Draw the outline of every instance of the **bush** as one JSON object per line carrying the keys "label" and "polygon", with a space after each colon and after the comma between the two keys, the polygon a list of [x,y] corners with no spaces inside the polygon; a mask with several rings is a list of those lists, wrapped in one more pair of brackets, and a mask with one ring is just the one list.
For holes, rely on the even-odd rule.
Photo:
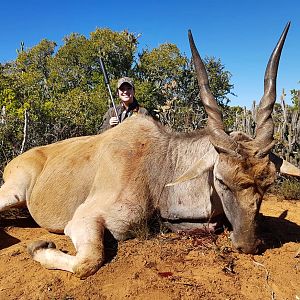
{"label": "bush", "polygon": [[271,193],[276,194],[276,195],[288,200],[300,200],[300,180],[292,177],[286,177],[280,176],[272,187],[270,191]]}

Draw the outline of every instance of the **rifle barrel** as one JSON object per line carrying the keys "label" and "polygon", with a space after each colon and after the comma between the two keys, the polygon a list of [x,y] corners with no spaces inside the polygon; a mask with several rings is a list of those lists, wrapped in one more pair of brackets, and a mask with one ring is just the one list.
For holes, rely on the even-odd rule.
{"label": "rifle barrel", "polygon": [[[116,107],[111,90],[109,82],[109,80],[104,63],[104,62],[101,56],[99,58],[100,60],[100,64],[104,78],[105,83],[109,92],[110,97],[113,108],[115,112],[116,117],[118,118],[118,115]],[[118,120],[119,122],[121,121],[119,120]]]}

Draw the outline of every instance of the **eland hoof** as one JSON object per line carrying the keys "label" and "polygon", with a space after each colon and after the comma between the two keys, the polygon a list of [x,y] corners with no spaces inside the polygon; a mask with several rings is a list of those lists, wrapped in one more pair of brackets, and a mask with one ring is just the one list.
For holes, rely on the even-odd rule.
{"label": "eland hoof", "polygon": [[56,248],[56,246],[53,242],[49,241],[42,240],[38,240],[38,241],[33,242],[27,246],[27,249],[30,255],[33,257],[36,251],[42,249]]}

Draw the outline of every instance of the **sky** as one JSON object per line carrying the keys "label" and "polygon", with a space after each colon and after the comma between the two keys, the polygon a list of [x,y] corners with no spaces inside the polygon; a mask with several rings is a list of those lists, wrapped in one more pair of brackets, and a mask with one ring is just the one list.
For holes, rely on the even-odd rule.
{"label": "sky", "polygon": [[114,31],[122,31],[126,29],[130,32],[142,35],[139,39],[139,50],[147,48],[151,50],[165,43],[175,43],[182,53],[190,57],[190,53],[187,35],[188,28],[192,30],[196,45],[202,57],[213,56],[220,59],[225,67],[232,75],[231,82],[234,86],[233,92],[237,96],[230,96],[230,105],[251,108],[253,100],[259,101],[263,93],[263,82],[264,72],[270,55],[281,33],[287,22],[291,20],[291,27],[282,53],[277,80],[277,99],[279,99],[283,89],[287,92],[286,101],[290,105],[290,89],[300,89],[300,0],[263,0],[257,1],[243,0],[193,0],[187,1],[179,0],[124,1],[116,0],[106,1],[86,0],[82,1],[72,0],[32,1],[16,0],[14,1],[1,1],[0,34],[0,62],[4,63],[16,59],[16,49],[20,49],[20,43],[25,42],[25,50],[35,46],[44,38],[56,42],[59,48],[63,43],[63,38],[72,33],[78,33],[87,37],[98,28],[109,28]]}

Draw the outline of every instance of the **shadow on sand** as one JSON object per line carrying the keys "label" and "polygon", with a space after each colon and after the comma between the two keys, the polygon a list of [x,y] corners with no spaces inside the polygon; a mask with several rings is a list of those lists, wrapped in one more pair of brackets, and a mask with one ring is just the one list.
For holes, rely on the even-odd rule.
{"label": "shadow on sand", "polygon": [[[20,240],[12,236],[7,233],[7,228],[11,227],[24,228],[38,228],[39,226],[33,219],[30,215],[27,209],[15,209],[0,213],[0,250],[7,248],[16,244],[20,242]],[[105,263],[109,262],[116,256],[118,248],[118,242],[114,238],[109,231],[105,230],[104,240],[105,252],[105,256],[106,258]]]}
{"label": "shadow on sand", "polygon": [[12,209],[12,210],[0,213],[0,250],[7,248],[11,246],[20,242],[20,240],[10,235],[6,232],[6,228],[12,227],[27,228],[35,228],[39,227],[32,218],[29,213],[27,209]]}
{"label": "shadow on sand", "polygon": [[267,249],[274,248],[280,248],[283,244],[291,242],[300,242],[300,226],[293,222],[286,220],[285,218],[287,215],[288,211],[286,210],[278,217],[265,216],[261,215],[260,225],[260,229],[261,233],[260,234],[264,242],[265,247],[263,247]]}
{"label": "shadow on sand", "polygon": [[[283,244],[291,242],[300,242],[300,226],[297,224],[285,219],[288,212],[286,209],[279,217],[275,217],[260,215],[259,227],[260,229],[260,235],[263,241],[262,253],[263,252],[268,249],[276,248],[280,248]],[[38,226],[26,210],[18,210],[11,213],[0,213],[0,250],[11,246],[20,242],[20,240],[9,235],[6,231],[6,227],[33,228],[37,228]],[[118,249],[118,243],[106,229],[104,239],[106,263],[112,260],[116,256]]]}
{"label": "shadow on sand", "polygon": [[14,237],[13,237],[6,233],[4,229],[0,227],[0,250],[7,248],[11,246],[20,242],[20,240]]}

